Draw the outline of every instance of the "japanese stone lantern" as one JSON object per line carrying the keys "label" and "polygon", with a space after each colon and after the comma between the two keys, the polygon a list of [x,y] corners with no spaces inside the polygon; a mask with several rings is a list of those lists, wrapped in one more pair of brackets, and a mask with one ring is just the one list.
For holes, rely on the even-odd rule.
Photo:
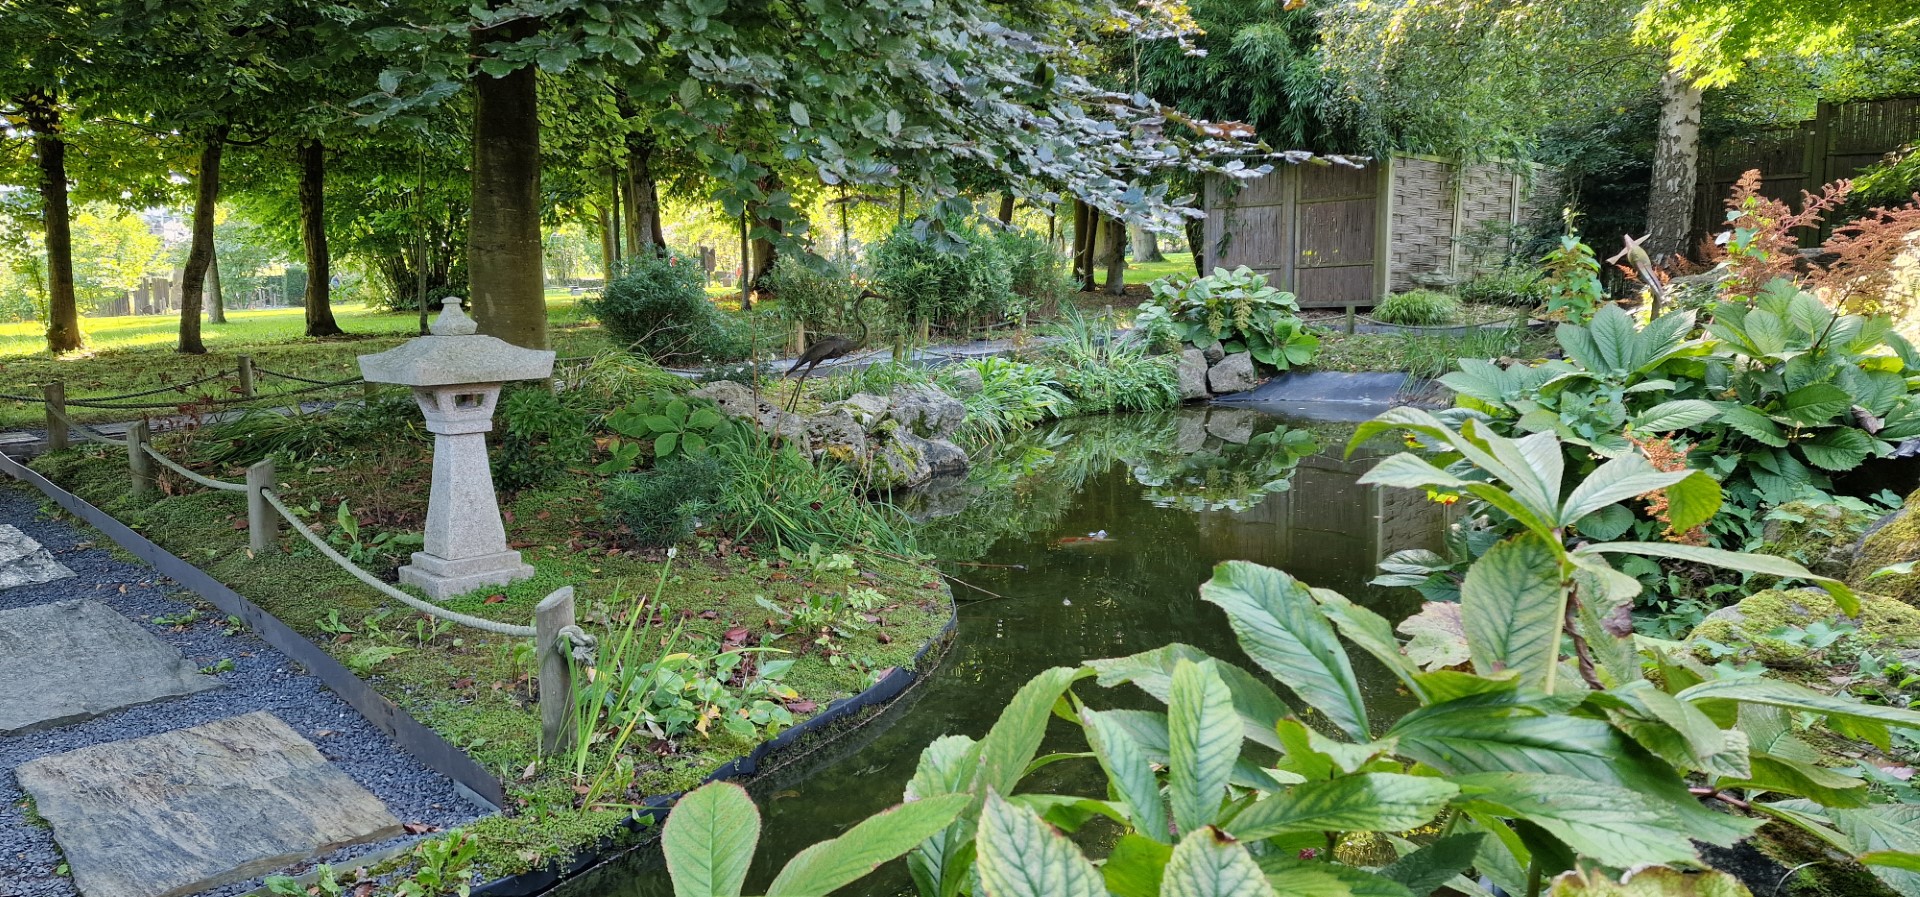
{"label": "japanese stone lantern", "polygon": [[417,586],[436,602],[486,586],[503,585],[531,577],[535,570],[507,545],[492,478],[484,434],[492,429],[492,417],[503,382],[550,377],[556,353],[522,348],[491,336],[477,335],[477,324],[462,312],[458,299],[449,297],[430,329],[431,335],[412,339],[391,350],[358,358],[366,381],[409,386],[435,439],[429,506],[423,546],[399,572],[400,582]]}

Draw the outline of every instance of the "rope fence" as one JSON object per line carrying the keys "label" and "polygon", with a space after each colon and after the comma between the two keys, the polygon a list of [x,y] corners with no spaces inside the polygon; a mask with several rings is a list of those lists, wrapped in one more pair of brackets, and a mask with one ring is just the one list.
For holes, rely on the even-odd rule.
{"label": "rope fence", "polygon": [[375,591],[429,617],[500,636],[534,639],[538,661],[542,752],[548,756],[567,750],[574,735],[573,677],[575,662],[590,666],[597,641],[576,625],[573,587],[564,587],[547,596],[535,607],[533,626],[492,620],[447,609],[404,591],[360,567],[328,543],[278,496],[273,461],[263,460],[247,467],[244,483],[229,482],[200,475],[152,447],[150,423],[142,419],[129,425],[126,439],[116,440],[73,422],[49,404],[50,413],[85,438],[126,447],[134,497],[150,496],[157,490],[155,463],[191,482],[219,491],[244,493],[247,497],[247,521],[250,555],[257,557],[279,551],[279,524],[283,521],[324,557]]}

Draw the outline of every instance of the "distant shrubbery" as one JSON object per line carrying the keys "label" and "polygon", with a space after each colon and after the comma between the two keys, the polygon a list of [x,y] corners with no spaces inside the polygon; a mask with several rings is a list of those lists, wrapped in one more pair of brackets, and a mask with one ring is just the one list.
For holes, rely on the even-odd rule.
{"label": "distant shrubbery", "polygon": [[607,285],[601,296],[583,301],[582,308],[601,322],[616,344],[664,364],[723,359],[738,355],[737,339],[721,312],[706,298],[704,273],[696,260],[670,252],[661,256],[641,254],[624,261],[622,274]]}
{"label": "distant shrubbery", "polygon": [[1373,310],[1371,317],[1385,323],[1416,326],[1432,326],[1453,323],[1460,317],[1461,300],[1450,293],[1422,289],[1385,296]]}

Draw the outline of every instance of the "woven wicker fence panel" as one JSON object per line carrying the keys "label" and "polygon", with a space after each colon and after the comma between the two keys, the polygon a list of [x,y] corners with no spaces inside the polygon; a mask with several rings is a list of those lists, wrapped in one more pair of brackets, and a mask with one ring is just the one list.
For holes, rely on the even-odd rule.
{"label": "woven wicker fence panel", "polygon": [[1414,288],[1414,274],[1445,273],[1450,265],[1453,226],[1452,185],[1453,165],[1423,158],[1401,157],[1393,160],[1389,290],[1398,291]]}

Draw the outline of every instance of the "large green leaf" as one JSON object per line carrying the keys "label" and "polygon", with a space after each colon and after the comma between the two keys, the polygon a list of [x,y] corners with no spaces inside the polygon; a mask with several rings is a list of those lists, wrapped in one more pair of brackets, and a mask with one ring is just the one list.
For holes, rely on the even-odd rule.
{"label": "large green leaf", "polygon": [[1823,694],[1795,684],[1773,679],[1717,679],[1704,682],[1679,692],[1676,698],[1704,705],[1717,702],[1735,702],[1768,705],[1789,710],[1866,720],[1912,729],[1920,728],[1920,712],[1881,705],[1868,704],[1849,698]]}
{"label": "large green leaf", "polygon": [[1631,427],[1636,431],[1646,433],[1662,433],[1691,428],[1719,417],[1720,409],[1708,401],[1688,399],[1665,402],[1652,406],[1634,417]]}
{"label": "large green leaf", "polygon": [[1135,830],[1149,838],[1166,843],[1172,843],[1166,811],[1157,779],[1145,753],[1116,718],[1104,713],[1082,708],[1080,715],[1088,741],[1111,784],[1130,809]]}
{"label": "large green leaf", "polygon": [[1274,893],[1261,870],[1243,844],[1210,825],[1186,834],[1174,849],[1166,867],[1161,892],[1165,897],[1273,897]]}
{"label": "large green leaf", "polygon": [[1633,870],[1623,881],[1615,881],[1606,871],[1589,869],[1577,870],[1555,879],[1545,897],[1755,897],[1736,877],[1717,870],[1697,872],[1660,867]]}
{"label": "large green leaf", "polygon": [[728,782],[711,782],[685,795],[674,805],[662,830],[662,848],[677,897],[739,897],[747,875],[760,831],[760,816],[753,802],[742,787]]}
{"label": "large green leaf", "polygon": [[1635,453],[1614,458],[1599,466],[1578,485],[1567,498],[1557,517],[1560,525],[1572,525],[1586,515],[1617,502],[1670,486],[1689,476],[1689,471],[1666,472],[1658,470],[1642,455]]}
{"label": "large green leaf", "polygon": [[1804,797],[1826,807],[1849,808],[1864,806],[1868,795],[1865,782],[1813,764],[1755,751],[1749,756],[1751,774],[1743,778],[1732,778],[1718,782],[1717,786],[1769,791],[1785,796]]}
{"label": "large green leaf", "polygon": [[1010,794],[1037,753],[1055,703],[1071,683],[1091,672],[1067,667],[1053,667],[1035,676],[1015,694],[979,746],[979,770],[973,789],[978,795],[989,789]]}
{"label": "large green leaf", "polygon": [[882,864],[899,857],[949,825],[970,803],[970,795],[952,794],[903,804],[869,817],[836,838],[810,846],[793,857],[770,884],[766,897],[815,897],[828,894],[874,871]]}
{"label": "large green leaf", "polygon": [[1214,576],[1201,587],[1201,597],[1226,611],[1243,649],[1253,660],[1354,739],[1365,739],[1369,732],[1364,700],[1349,659],[1333,630],[1306,587],[1278,570],[1242,561],[1230,561],[1216,566]]}
{"label": "large green leaf", "polygon": [[995,790],[988,789],[978,831],[978,875],[987,897],[1108,897],[1100,874],[1072,842],[1048,826],[1034,811],[1005,801]]}
{"label": "large green leaf", "polygon": [[1783,448],[1789,443],[1773,420],[1751,407],[1734,402],[1726,402],[1719,405],[1721,421],[1748,437],[1768,446]]}
{"label": "large green leaf", "polygon": [[1880,862],[1870,865],[1868,869],[1902,895],[1920,894],[1920,872],[1913,871],[1885,856],[1889,852],[1920,853],[1920,805],[1878,805],[1857,809],[1837,809],[1828,812],[1836,826],[1851,843],[1856,854],[1882,854]]}
{"label": "large green leaf", "polygon": [[1242,742],[1238,722],[1226,687],[1214,670],[1215,662],[1195,663],[1182,659],[1175,668],[1168,708],[1170,748],[1169,793],[1175,822],[1181,832],[1191,833],[1214,822],[1226,793],[1226,788]]}
{"label": "large green leaf", "polygon": [[1849,409],[1852,403],[1851,398],[1845,390],[1830,383],[1813,383],[1787,393],[1783,398],[1780,410],[1775,414],[1775,418],[1791,425],[1803,427],[1823,424]]}
{"label": "large green leaf", "polygon": [[1593,703],[1605,709],[1615,726],[1653,753],[1679,768],[1697,770],[1719,777],[1743,777],[1750,774],[1747,736],[1740,731],[1724,729],[1690,703],[1677,699],[1645,679],[1630,682],[1609,691],[1593,695]]}
{"label": "large green leaf", "polygon": [[1368,485],[1379,485],[1397,488],[1432,488],[1451,489],[1465,485],[1465,480],[1436,466],[1412,453],[1402,452],[1379,461],[1362,476],[1360,483]]}
{"label": "large green leaf", "polygon": [[1556,548],[1534,533],[1523,533],[1496,544],[1470,566],[1461,587],[1461,617],[1474,667],[1483,675],[1513,671],[1522,684],[1550,691],[1560,657],[1561,631],[1566,599]]}
{"label": "large green leaf", "polygon": [[1876,441],[1861,430],[1843,427],[1822,431],[1813,438],[1799,442],[1799,447],[1809,463],[1826,470],[1835,471],[1851,470],[1876,452]]}
{"label": "large green leaf", "polygon": [[1665,489],[1668,501],[1667,518],[1674,533],[1686,533],[1710,520],[1720,511],[1724,498],[1721,484],[1703,471],[1695,471]]}
{"label": "large green leaf", "polygon": [[1327,589],[1310,588],[1309,592],[1346,640],[1366,651],[1397,677],[1417,697],[1423,696],[1423,690],[1417,679],[1419,670],[1402,650],[1392,624],[1384,617],[1368,608],[1356,604],[1339,593]]}
{"label": "large green leaf", "polygon": [[[1097,682],[1106,688],[1129,682],[1163,702],[1169,699],[1174,666],[1182,659],[1197,663],[1210,659],[1205,652],[1186,644],[1172,643],[1163,647],[1121,658],[1088,661],[1086,665],[1098,674]],[[1292,714],[1292,709],[1265,684],[1238,666],[1222,663],[1215,670],[1232,695],[1235,709],[1240,715],[1245,736],[1265,746],[1277,749],[1279,745],[1272,730],[1277,721]]]}
{"label": "large green leaf", "polygon": [[1611,542],[1586,545],[1574,550],[1579,555],[1629,554],[1672,558],[1742,572],[1763,574],[1810,581],[1828,592],[1842,611],[1850,615],[1858,614],[1858,598],[1847,585],[1837,580],[1817,575],[1792,560],[1760,553],[1739,553],[1704,547],[1658,542]]}
{"label": "large green leaf", "polygon": [[1486,835],[1478,831],[1441,837],[1414,851],[1400,857],[1391,864],[1380,870],[1380,874],[1405,886],[1410,892],[1421,895],[1430,895],[1455,876],[1473,865],[1475,856]]}
{"label": "large green leaf", "polygon": [[1129,833],[1121,837],[1100,868],[1107,891],[1114,897],[1161,897],[1161,886],[1166,866],[1171,859],[1172,845],[1151,840],[1139,834]]}
{"label": "large green leaf", "polygon": [[[1329,862],[1319,857],[1309,860],[1298,859],[1295,855],[1278,851],[1268,851],[1255,859],[1275,892],[1286,897],[1417,897],[1414,893],[1398,882],[1384,876],[1337,862]],[[1428,897],[1427,892],[1421,892],[1418,897]]]}
{"label": "large green leaf", "polygon": [[1461,789],[1461,806],[1539,825],[1579,854],[1609,866],[1628,867],[1646,864],[1677,864],[1698,862],[1689,838],[1694,834],[1674,821],[1662,798],[1641,794],[1618,786],[1564,775],[1514,772],[1459,776],[1454,779]]}
{"label": "large green leaf", "polygon": [[1227,827],[1235,836],[1245,840],[1259,840],[1277,835],[1300,832],[1406,831],[1430,822],[1460,791],[1455,785],[1444,779],[1388,773],[1368,773],[1303,784],[1256,802],[1236,815]]}

